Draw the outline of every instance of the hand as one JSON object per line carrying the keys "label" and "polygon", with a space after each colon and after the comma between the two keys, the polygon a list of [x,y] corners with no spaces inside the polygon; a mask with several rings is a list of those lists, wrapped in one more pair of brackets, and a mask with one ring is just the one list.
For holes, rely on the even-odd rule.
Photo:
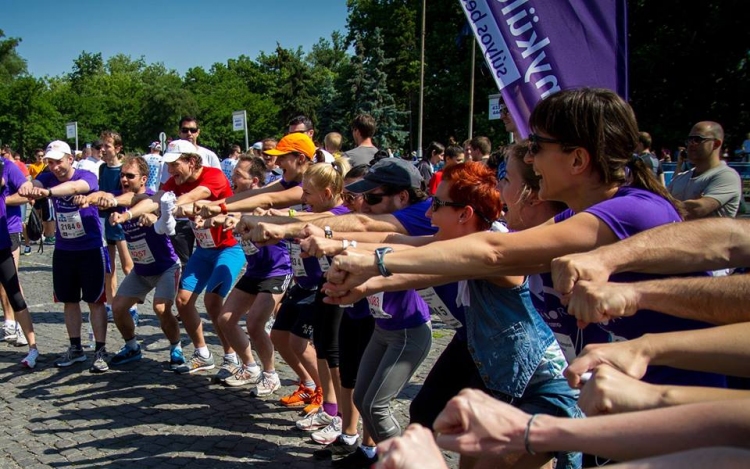
{"label": "hand", "polygon": [[312,236],[325,238],[325,233],[323,229],[313,224],[307,223],[300,232],[299,235],[300,238],[304,238]]}
{"label": "hand", "polygon": [[110,215],[109,220],[110,224],[114,226],[114,225],[121,224],[129,220],[130,219],[130,215],[126,213],[114,212]]}
{"label": "hand", "polygon": [[[191,205],[177,205],[174,215],[177,218],[193,218],[195,213]],[[208,216],[203,218],[209,218]]]}
{"label": "hand", "polygon": [[329,239],[322,237],[311,236],[305,238],[300,241],[301,250],[304,256],[320,257],[327,256],[333,256],[338,254],[344,250],[342,241]]}
{"label": "hand", "polygon": [[45,188],[33,186],[34,185],[24,183],[19,189],[18,194],[25,197],[36,200],[37,199],[45,198],[49,196],[49,190]]}
{"label": "hand", "polygon": [[652,409],[660,406],[662,392],[660,387],[642,382],[623,373],[608,365],[598,365],[595,370],[590,380],[583,386],[578,402],[579,407],[588,416],[593,416],[603,414],[620,413]]}
{"label": "hand", "polygon": [[198,215],[198,216],[194,217],[193,222],[194,226],[199,229],[208,229],[210,228],[214,225],[212,224],[214,219],[212,218],[205,219]]}
{"label": "hand", "polygon": [[112,196],[108,196],[104,197],[99,197],[95,204],[102,209],[106,209],[113,208],[118,206],[117,200]]}
{"label": "hand", "polygon": [[195,214],[199,214],[202,218],[210,218],[216,215],[221,214],[221,208],[217,205],[209,205],[212,203],[209,201],[202,200],[200,201],[196,201],[193,205],[193,209]]}
{"label": "hand", "polygon": [[578,318],[579,328],[591,323],[601,323],[613,319],[634,315],[638,309],[640,295],[638,290],[633,284],[625,283],[605,283],[599,284],[581,280],[577,282],[571,294],[563,299],[563,303],[567,303],[568,312]]}
{"label": "hand", "polygon": [[257,224],[257,220],[255,217],[244,215],[240,219],[235,225],[234,232],[246,238],[250,236]]}
{"label": "hand", "polygon": [[[283,226],[266,223],[258,223],[256,227],[250,232],[249,239],[259,247],[277,243],[280,240],[284,239],[285,231]],[[244,234],[243,238],[248,239],[248,236]]]}
{"label": "hand", "polygon": [[279,210],[281,209],[275,209],[271,208],[266,211],[262,216],[271,216],[284,217],[288,217],[289,215],[289,209]]}
{"label": "hand", "polygon": [[158,218],[155,214],[151,213],[149,213],[142,215],[139,219],[139,226],[144,227],[149,227],[154,225],[158,219]]}
{"label": "hand", "polygon": [[88,197],[85,195],[75,195],[72,200],[74,204],[80,206],[81,208],[85,208],[89,206],[90,203]]}
{"label": "hand", "polygon": [[356,286],[361,284],[379,273],[375,264],[374,254],[368,251],[353,249],[347,249],[335,257],[327,274],[327,278],[330,283],[336,285],[343,290],[350,290]]}
{"label": "hand", "polygon": [[260,217],[261,216],[271,216],[271,214],[269,213],[271,209],[267,209],[259,207],[257,207],[250,213],[254,216]]}
{"label": "hand", "polygon": [[[238,223],[239,219],[232,216],[226,216],[224,219],[222,226],[224,230],[225,231],[229,231],[234,229]],[[215,218],[211,220],[215,220],[219,217],[215,217]]]}
{"label": "hand", "polygon": [[340,285],[336,285],[326,282],[323,286],[323,292],[327,295],[323,299],[323,303],[338,305],[342,306],[347,305],[351,305],[364,298],[369,294],[365,284],[353,287],[350,289],[343,289]]}
{"label": "hand", "polygon": [[577,388],[581,386],[581,377],[584,373],[592,371],[600,365],[606,364],[636,379],[642,378],[645,374],[650,361],[650,349],[648,335],[633,340],[601,344],[591,344],[586,346],[564,372],[571,388]]}
{"label": "hand", "polygon": [[374,467],[378,469],[447,469],[447,466],[430,430],[418,424],[410,424],[401,436],[388,439],[377,445],[378,461]]}
{"label": "hand", "polygon": [[551,265],[551,274],[554,288],[563,295],[568,294],[572,291],[575,284],[581,280],[586,280],[596,282],[607,282],[612,271],[604,266],[600,257],[595,254],[585,253],[563,256],[552,260]]}
{"label": "hand", "polygon": [[435,420],[434,429],[438,433],[436,440],[438,446],[444,449],[475,457],[490,454],[497,455],[510,452],[525,451],[524,440],[525,430],[531,416],[512,406],[497,400],[482,391],[471,389],[464,389],[455,397],[451,399]]}

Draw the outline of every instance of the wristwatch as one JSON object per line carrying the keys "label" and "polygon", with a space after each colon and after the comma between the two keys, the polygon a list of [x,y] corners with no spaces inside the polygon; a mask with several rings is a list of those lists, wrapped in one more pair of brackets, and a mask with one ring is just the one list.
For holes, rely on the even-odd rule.
{"label": "wristwatch", "polygon": [[381,276],[386,277],[392,276],[392,273],[385,267],[384,262],[384,255],[393,251],[392,247],[381,247],[376,249],[375,250],[375,255],[376,259],[377,267]]}
{"label": "wristwatch", "polygon": [[330,239],[334,238],[333,237],[333,233],[329,225],[324,227],[324,232],[325,238]]}

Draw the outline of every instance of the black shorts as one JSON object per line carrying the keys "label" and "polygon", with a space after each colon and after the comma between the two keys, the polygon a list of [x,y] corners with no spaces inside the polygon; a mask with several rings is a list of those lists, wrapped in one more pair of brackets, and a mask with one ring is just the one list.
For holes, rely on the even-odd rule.
{"label": "black shorts", "polygon": [[88,303],[104,303],[106,300],[104,288],[104,276],[109,266],[109,258],[106,246],[100,248],[77,251],[68,251],[55,249],[53,255],[53,286],[54,298],[56,302],[71,303],[77,303],[82,300]]}
{"label": "black shorts", "polygon": [[19,249],[22,243],[21,240],[21,233],[10,233],[9,236],[10,236],[11,244],[11,249],[10,247],[11,252],[14,252]]}
{"label": "black shorts", "polygon": [[34,202],[34,208],[41,211],[41,221],[46,222],[53,221],[53,219],[50,200],[47,198],[42,198],[44,199],[39,199]]}
{"label": "black shorts", "polygon": [[20,290],[20,286],[15,264],[11,249],[0,249],[0,282],[5,290],[11,306],[15,312],[21,311],[27,308],[25,300]]}
{"label": "black shorts", "polygon": [[290,274],[285,276],[278,276],[266,278],[255,278],[244,276],[237,281],[234,288],[248,294],[255,295],[259,293],[282,294],[286,292],[292,277]]}
{"label": "black shorts", "polygon": [[273,330],[289,332],[297,336],[310,340],[313,334],[313,306],[317,290],[308,290],[295,285],[288,290],[286,297],[282,301],[273,326]]}

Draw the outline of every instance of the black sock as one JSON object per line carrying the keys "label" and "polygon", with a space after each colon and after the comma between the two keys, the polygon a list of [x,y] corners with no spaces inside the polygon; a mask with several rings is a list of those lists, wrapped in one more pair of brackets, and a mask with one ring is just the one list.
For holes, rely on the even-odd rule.
{"label": "black sock", "polygon": [[69,340],[72,347],[77,350],[81,350],[82,349],[81,342],[81,338],[79,337],[75,338],[70,338]]}
{"label": "black sock", "polygon": [[95,351],[97,352],[103,348],[105,347],[105,342],[95,342]]}

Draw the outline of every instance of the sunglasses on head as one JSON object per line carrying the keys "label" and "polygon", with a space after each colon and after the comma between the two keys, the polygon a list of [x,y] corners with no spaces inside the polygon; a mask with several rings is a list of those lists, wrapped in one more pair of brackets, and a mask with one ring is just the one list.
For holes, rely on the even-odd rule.
{"label": "sunglasses on head", "polygon": [[705,137],[698,135],[689,135],[685,141],[686,146],[687,145],[694,144],[701,144],[705,142],[706,141],[715,140],[715,138],[709,137]]}
{"label": "sunglasses on head", "polygon": [[530,154],[535,155],[541,150],[540,143],[561,144],[563,143],[559,140],[550,138],[542,137],[536,134],[532,133],[528,135],[528,150]]}
{"label": "sunglasses on head", "polygon": [[200,130],[196,127],[197,128],[187,127],[183,127],[179,130],[183,133],[196,133]]}
{"label": "sunglasses on head", "polygon": [[121,172],[120,176],[121,178],[124,177],[129,180],[132,180],[138,177],[139,176],[138,174]]}

